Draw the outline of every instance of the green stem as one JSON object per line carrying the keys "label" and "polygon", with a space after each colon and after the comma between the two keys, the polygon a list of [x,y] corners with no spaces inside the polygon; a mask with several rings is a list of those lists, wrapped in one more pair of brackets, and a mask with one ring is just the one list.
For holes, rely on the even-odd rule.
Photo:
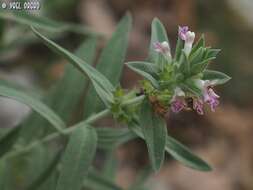
{"label": "green stem", "polygon": [[128,100],[122,103],[123,106],[128,105],[139,103],[145,98],[145,95],[140,95],[142,96],[139,96],[135,98]]}
{"label": "green stem", "polygon": [[[64,129],[60,132],[51,133],[40,140],[36,141],[33,142],[25,147],[12,151],[9,152],[2,157],[1,160],[4,159],[8,159],[24,153],[28,152],[34,148],[42,144],[46,143],[59,137],[63,135],[68,135],[70,134],[77,129],[86,125],[88,125],[106,116],[110,113],[110,109],[106,109],[96,114],[91,116],[85,120],[71,127]],[[124,105],[128,105],[135,104],[141,102],[144,98],[145,96],[143,95],[126,101],[121,104]]]}
{"label": "green stem", "polygon": [[62,136],[62,133],[66,135],[70,134],[71,133],[78,128],[79,128],[92,123],[102,118],[110,113],[109,109],[105,109],[97,114],[90,116],[88,119],[77,124],[72,127],[67,128],[62,130],[61,133],[59,132],[52,133],[46,136],[40,140],[39,141],[35,141],[23,148],[9,152],[2,157],[1,159],[8,159],[24,153],[28,152],[34,148],[42,144],[46,143],[59,137]]}

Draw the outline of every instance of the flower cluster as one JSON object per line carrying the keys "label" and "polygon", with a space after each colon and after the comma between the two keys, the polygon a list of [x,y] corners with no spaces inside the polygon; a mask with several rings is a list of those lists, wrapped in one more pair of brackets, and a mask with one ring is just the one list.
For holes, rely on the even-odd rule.
{"label": "flower cluster", "polygon": [[[190,95],[186,96],[186,93],[178,86],[177,85],[174,89],[174,94],[170,102],[171,108],[173,112],[177,113],[184,109],[189,107],[189,106],[185,100],[191,98],[192,102],[192,107],[198,114],[203,115],[204,113],[203,109],[204,107],[204,103],[206,103],[211,106],[210,107],[212,111],[216,111],[215,110],[219,103],[218,99],[219,97],[214,91],[212,87],[212,83],[208,80],[206,80],[196,79],[194,82],[197,88],[198,87],[201,91],[201,95],[200,97],[196,96],[195,95],[190,93]],[[184,50],[186,57],[187,55],[188,57],[191,52],[195,37],[195,33],[191,31],[190,31],[188,26],[182,26],[184,27],[179,26],[178,33],[179,38],[183,41],[184,41],[184,45],[183,52]],[[165,42],[156,42],[154,43],[154,47],[155,51],[165,56],[166,57],[171,57],[170,46],[169,48],[168,42],[164,41]]]}

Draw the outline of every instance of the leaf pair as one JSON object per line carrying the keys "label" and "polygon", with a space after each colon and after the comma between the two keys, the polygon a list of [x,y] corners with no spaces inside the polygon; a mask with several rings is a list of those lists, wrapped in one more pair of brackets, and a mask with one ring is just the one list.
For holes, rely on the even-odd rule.
{"label": "leaf pair", "polygon": [[127,62],[126,64],[129,68],[142,76],[146,79],[151,82],[151,83],[155,88],[159,88],[158,75],[159,69],[161,69],[161,65],[158,64],[161,62],[160,56],[154,49],[154,43],[157,42],[161,42],[165,41],[169,43],[165,27],[163,25],[159,20],[160,19],[156,18],[152,21],[151,30],[151,36],[150,45],[149,49],[148,62],[141,61]]}
{"label": "leaf pair", "polygon": [[[177,160],[186,166],[200,171],[210,171],[211,167],[204,161],[200,158],[198,157],[194,154],[186,147],[170,136],[169,137],[166,133],[165,144],[165,151],[170,154],[173,158]],[[155,148],[158,145],[159,148],[156,150],[151,150],[148,152],[159,152],[157,151],[163,152],[161,150],[163,149],[164,143],[164,138],[162,135],[162,140],[157,139],[153,138],[149,138],[145,139],[145,136],[143,130],[143,125],[141,128],[138,123],[132,123],[129,127],[133,132],[141,138],[142,138],[150,143],[156,144],[156,145],[148,146],[148,148],[151,147]],[[157,170],[163,161],[163,159],[161,159],[161,156],[157,157],[156,158],[153,153],[148,155],[153,158],[150,159],[156,161],[151,163],[156,165],[152,165],[153,169]],[[165,131],[160,125],[159,129]],[[156,128],[156,124],[155,124],[151,127]],[[163,146],[159,146],[159,145],[163,145]],[[156,141],[153,140],[155,139]]]}

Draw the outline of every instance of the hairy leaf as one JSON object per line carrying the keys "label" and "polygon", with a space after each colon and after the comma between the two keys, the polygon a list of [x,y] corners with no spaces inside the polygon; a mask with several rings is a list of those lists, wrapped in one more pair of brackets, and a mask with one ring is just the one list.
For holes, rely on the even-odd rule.
{"label": "hairy leaf", "polygon": [[62,168],[57,184],[56,190],[81,190],[83,183],[83,181],[88,173],[88,170],[92,162],[92,160],[95,154],[97,142],[97,136],[96,132],[94,128],[87,127],[83,127],[78,129],[73,132],[70,138],[63,157],[62,164]]}
{"label": "hairy leaf", "polygon": [[225,83],[229,81],[232,78],[227,75],[221,72],[212,70],[205,70],[203,74],[204,74],[203,76],[203,80],[209,80],[213,83],[212,84],[216,85],[220,85]]}
{"label": "hairy leaf", "polygon": [[17,140],[20,129],[19,127],[15,127],[15,128],[10,129],[5,135],[0,138],[0,157],[10,150],[16,141]]}
{"label": "hairy leaf", "polygon": [[32,26],[46,30],[56,32],[68,31],[76,33],[85,34],[94,34],[95,32],[88,28],[80,25],[67,23],[52,20],[41,16],[37,16],[27,12],[23,11],[12,11],[0,9],[0,18],[14,21],[18,23]]}
{"label": "hairy leaf", "polygon": [[[136,65],[136,62],[129,62],[125,64],[129,67],[129,68],[142,76],[146,79],[151,82],[151,83],[155,88],[159,88],[159,84],[157,80],[149,73],[145,71],[144,71],[143,67],[140,67],[140,65]],[[145,70],[147,70],[146,68]]]}
{"label": "hairy leaf", "polygon": [[161,22],[158,18],[154,18],[156,19],[153,19],[151,29],[151,38],[149,50],[149,54],[148,59],[150,62],[157,63],[159,58],[159,54],[154,50],[154,43],[156,42],[160,42],[167,41],[169,44],[169,41],[167,35],[166,30],[162,23]]}
{"label": "hairy leaf", "polygon": [[[103,50],[96,66],[96,69],[101,72],[104,76],[106,76],[113,85],[114,86],[118,85],[121,75],[124,61],[128,45],[128,39],[132,24],[132,19],[131,17],[128,13],[121,21],[118,25],[116,30],[113,34],[111,38]],[[84,106],[85,104],[84,111],[84,118],[86,118],[92,114],[102,110],[104,107],[103,105],[97,96],[94,87],[90,87],[86,96]]]}
{"label": "hairy leaf", "polygon": [[[211,169],[211,167],[204,161],[200,158],[194,154],[186,147],[180,143],[170,136],[167,135],[166,140],[166,147],[165,149],[172,157],[180,162],[186,166],[196,170],[203,171],[210,171]],[[133,123],[128,127],[141,138],[144,138],[144,136],[141,129],[138,125],[139,124],[133,124]]]}
{"label": "hairy leaf", "polygon": [[[88,76],[92,83],[94,86],[94,84],[98,86],[100,91],[96,91],[101,99],[105,102],[109,99],[111,102],[113,97],[112,93],[114,90],[114,88],[110,81],[102,74],[94,68],[78,57],[68,51],[47,38],[41,34],[36,30],[33,27],[32,29],[37,36],[51,49],[60,55],[61,55],[65,58],[82,72],[86,75]],[[100,93],[102,89],[103,93]]]}
{"label": "hairy leaf", "polygon": [[144,137],[144,141],[145,139],[148,148],[149,156],[149,157],[151,161],[152,167],[155,171],[159,170],[163,162],[164,158],[165,147],[167,131],[166,124],[164,120],[159,116],[154,113],[153,114],[152,108],[150,104],[146,98],[143,102],[140,113],[140,124]]}
{"label": "hairy leaf", "polygon": [[57,114],[44,104],[38,100],[22,92],[15,89],[6,87],[4,86],[0,86],[0,95],[3,96],[13,99],[25,104],[30,107],[39,114],[46,119],[54,126],[56,130],[61,131],[64,127],[65,129],[65,124]]}

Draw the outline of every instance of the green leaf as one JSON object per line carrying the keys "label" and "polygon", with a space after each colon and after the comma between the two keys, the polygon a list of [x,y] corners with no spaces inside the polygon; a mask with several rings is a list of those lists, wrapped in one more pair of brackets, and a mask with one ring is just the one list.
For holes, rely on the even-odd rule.
{"label": "green leaf", "polygon": [[6,179],[8,176],[6,170],[7,170],[7,166],[6,161],[0,161],[0,189],[3,190],[7,190],[6,187],[7,180]]}
{"label": "green leaf", "polygon": [[148,59],[150,62],[157,63],[159,58],[159,54],[154,50],[154,43],[156,42],[160,42],[167,41],[169,44],[169,42],[166,31],[165,27],[163,25],[158,18],[154,18],[152,22],[151,31],[151,39],[150,43],[149,54]]}
{"label": "green leaf", "polygon": [[180,58],[178,62],[179,68],[180,71],[185,74],[189,74],[190,70],[190,64],[188,59],[187,56],[183,50],[180,57]]}
{"label": "green leaf", "polygon": [[61,153],[62,152],[58,152],[58,153],[54,155],[54,156],[43,170],[37,175],[38,177],[36,178],[31,182],[30,183],[25,190],[34,190],[39,189],[42,185],[51,175],[55,170],[58,163],[60,159]]}
{"label": "green leaf", "polygon": [[[184,165],[193,169],[201,171],[210,171],[211,169],[211,167],[204,161],[200,158],[194,154],[186,147],[180,143],[170,136],[167,135],[166,140],[166,146],[165,150],[175,159],[180,162]],[[141,138],[144,138],[144,136],[141,129],[138,125],[139,124],[132,123],[129,127],[133,132]]]}
{"label": "green leaf", "polygon": [[183,84],[181,84],[181,87],[187,91],[189,91],[195,95],[199,97],[203,96],[202,95],[202,93],[201,89],[198,88],[195,84],[194,80],[190,79],[189,79]]}
{"label": "green leaf", "polygon": [[165,145],[166,141],[167,130],[165,121],[161,117],[152,112],[152,107],[146,98],[143,102],[140,113],[140,124],[144,137],[144,141],[145,139],[148,148],[149,156],[149,157],[151,161],[152,167],[155,171],[159,170],[164,160]]}
{"label": "green leaf", "polygon": [[65,129],[65,124],[57,114],[44,104],[38,100],[20,91],[10,88],[4,86],[0,86],[0,95],[3,96],[13,99],[25,104],[30,107],[39,114],[46,119],[54,126],[56,130],[61,131],[64,127]]}
{"label": "green leaf", "polygon": [[[126,64],[129,68],[142,76],[146,79],[151,82],[151,83],[155,88],[159,88],[159,84],[157,80],[149,73],[145,71],[144,71],[143,67],[140,67],[140,65],[137,65],[136,62],[130,62],[126,63]],[[146,68],[145,70],[147,70]]]}
{"label": "green leaf", "polygon": [[202,47],[203,49],[205,46],[205,38],[203,34],[202,34],[198,41],[196,42],[191,51],[191,54],[195,53],[198,49]]}
{"label": "green leaf", "polygon": [[105,157],[106,157],[104,162],[103,167],[101,172],[104,177],[110,179],[114,181],[115,180],[118,166],[117,157],[115,149],[110,149],[112,150],[107,150],[105,153]]}
{"label": "green leaf", "polygon": [[0,138],[0,157],[4,155],[4,154],[10,150],[16,141],[18,137],[20,129],[19,127],[15,127],[15,128],[9,130],[5,135]]}
{"label": "green leaf", "polygon": [[210,171],[212,170],[210,166],[204,161],[193,154],[190,150],[180,143],[173,138],[169,136],[167,136],[166,143],[166,151],[175,159],[179,161],[185,165],[191,168],[202,171]]}
{"label": "green leaf", "polygon": [[[113,98],[112,92],[114,91],[114,87],[113,86],[107,78],[94,68],[78,57],[58,45],[52,41],[48,39],[33,28],[32,29],[37,36],[51,49],[57,53],[65,58],[76,67],[83,73],[88,76],[94,86],[95,84],[98,89],[99,87],[99,91],[96,91],[103,102],[109,104],[108,100],[108,98],[111,102]],[[104,96],[106,93],[106,97]],[[103,91],[103,93],[100,92]]]}
{"label": "green leaf", "polygon": [[205,59],[207,59],[212,57],[216,57],[221,50],[222,49],[207,49]]}
{"label": "green leaf", "polygon": [[[128,13],[120,22],[117,27],[116,31],[115,31],[103,50],[96,66],[96,69],[102,73],[105,77],[107,77],[112,84],[114,86],[118,85],[121,75],[124,61],[128,45],[129,32],[130,32],[132,24],[132,19],[131,17]],[[104,107],[103,105],[97,96],[94,87],[90,87],[86,96],[84,106],[85,104],[84,111],[84,118],[86,118],[92,114],[102,110]]]}
{"label": "green leaf", "polygon": [[27,12],[23,11],[12,11],[0,9],[0,18],[9,20],[14,21],[18,23],[36,27],[36,28],[40,28],[49,31],[56,32],[60,32],[67,31],[82,34],[95,34],[95,32],[88,28],[81,25],[75,24],[66,23],[52,20],[41,16],[37,16]]}
{"label": "green leaf", "polygon": [[208,65],[210,61],[215,59],[215,57],[211,57],[211,58],[206,59],[201,62],[194,64],[191,68],[191,73],[194,75],[200,73],[204,71]]}
{"label": "green leaf", "polygon": [[97,139],[97,135],[95,129],[90,127],[83,127],[74,131],[71,136],[62,160],[62,168],[57,184],[56,190],[81,190],[83,183],[83,181],[88,173],[88,170],[91,164],[96,151]]}
{"label": "green leaf", "polygon": [[136,138],[136,135],[130,131],[126,128],[117,128],[101,127],[97,127],[96,129],[95,127],[98,137],[98,147],[104,149],[113,149],[117,146]]}
{"label": "green leaf", "polygon": [[178,61],[179,61],[182,51],[184,47],[184,41],[179,37],[178,36],[176,47],[175,56],[175,60]]}
{"label": "green leaf", "polygon": [[200,62],[201,62],[204,57],[205,51],[206,53],[206,48],[200,47],[199,49],[194,52],[194,53],[190,55],[189,60],[191,67]]}
{"label": "green leaf", "polygon": [[[71,64],[67,64],[64,69],[64,74],[62,78],[50,89],[49,93],[45,96],[44,101],[47,105],[53,109],[66,123],[69,122],[77,105],[81,99],[83,93],[88,82],[87,78],[83,76],[84,75]],[[25,142],[29,142],[32,138],[36,138],[38,134],[45,134],[46,131],[49,131],[49,127],[46,130],[44,126],[48,126],[47,120],[46,122],[40,117],[33,113],[28,117],[28,118],[23,124],[20,135]],[[85,40],[75,52],[76,56],[77,56],[91,64],[95,56],[96,46],[96,38],[90,38]]]}
{"label": "green leaf", "polygon": [[203,74],[204,74],[203,76],[203,80],[209,80],[211,81],[213,85],[219,85],[223,84],[227,82],[232,78],[227,75],[221,72],[212,70],[205,70]]}
{"label": "green leaf", "polygon": [[[56,111],[62,119],[68,122],[77,104],[80,100],[88,81],[72,64],[68,64],[65,66],[63,78],[59,81],[45,98],[45,100],[52,109]],[[85,61],[90,64],[92,63],[95,56],[96,48],[96,38],[90,38],[83,43],[78,49],[75,54],[79,57]],[[64,94],[64,96],[61,95]]]}
{"label": "green leaf", "polygon": [[152,63],[143,61],[133,61],[125,63],[128,67],[132,69],[132,68],[138,70],[140,70],[147,73],[151,75],[155,78],[157,77],[159,70],[158,66]]}

